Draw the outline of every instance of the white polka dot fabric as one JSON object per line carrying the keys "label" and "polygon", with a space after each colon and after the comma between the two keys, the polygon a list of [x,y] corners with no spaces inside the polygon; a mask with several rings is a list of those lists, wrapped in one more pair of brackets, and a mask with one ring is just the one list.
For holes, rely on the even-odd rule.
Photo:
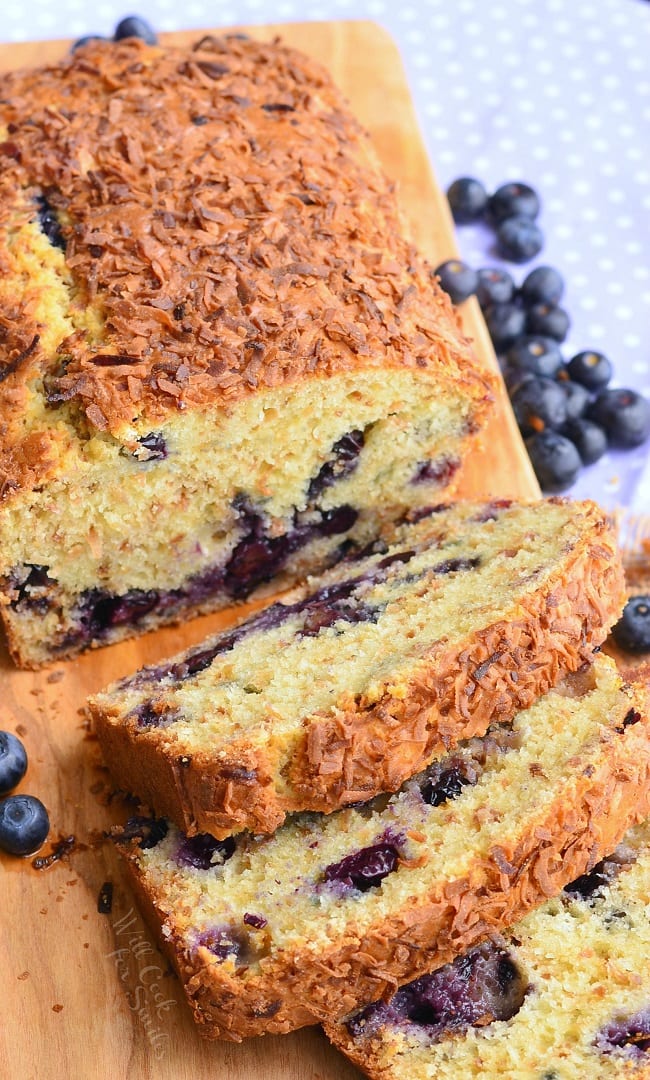
{"label": "white polka dot fabric", "polygon": [[[138,0],[129,8],[113,0],[33,0],[27,5],[7,0],[0,23],[0,36],[9,41],[111,32],[118,19],[136,10],[158,30],[252,23],[343,18],[374,18],[389,29],[401,49],[425,138],[439,181],[446,188],[457,175],[476,175],[491,189],[508,180],[526,180],[538,189],[544,202],[540,221],[548,240],[536,261],[513,270],[517,282],[537,263],[556,265],[568,281],[565,304],[572,316],[570,337],[562,348],[567,357],[589,347],[606,352],[615,366],[615,385],[632,387],[650,396],[650,0],[391,0],[186,0]],[[597,499],[607,506],[624,505],[650,513],[642,472],[650,472],[648,444],[630,452],[612,452],[582,473],[570,494]],[[464,226],[457,231],[461,253],[473,266],[504,265],[494,256],[492,231],[482,226]]]}

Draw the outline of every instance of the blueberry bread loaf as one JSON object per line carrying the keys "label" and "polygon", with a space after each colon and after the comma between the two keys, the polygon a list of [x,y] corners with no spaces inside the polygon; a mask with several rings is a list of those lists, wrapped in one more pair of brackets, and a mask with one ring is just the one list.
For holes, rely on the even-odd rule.
{"label": "blueberry bread loaf", "polygon": [[290,49],[231,38],[205,38],[190,49],[159,48],[131,39],[117,43],[92,42],[55,66],[0,76],[0,593],[12,654],[27,667],[245,598],[273,580],[274,587],[322,567],[345,545],[366,545],[382,525],[449,488],[468,442],[475,441],[490,399],[491,376],[480,370],[432,273],[403,236],[392,186],[380,171],[367,137],[321,67]]}
{"label": "blueberry bread loaf", "polygon": [[572,676],[506,725],[496,725],[407,782],[399,793],[329,815],[298,814],[269,837],[241,836],[220,841],[205,833],[190,838],[163,819],[135,819],[120,837],[137,896],[177,969],[196,1017],[205,1035],[236,1040],[266,1032],[284,1032],[318,1020],[337,1021],[391,989],[443,964],[516,920],[601,860],[650,809],[650,726],[646,688],[624,685],[611,659],[599,656],[592,667]]}
{"label": "blueberry bread loaf", "polygon": [[341,1025],[326,1025],[329,1036],[372,1080],[458,1080],[464,1078],[536,1080],[641,1080],[650,1077],[650,826],[647,822],[630,831],[615,852],[501,936],[471,949],[450,964],[399,989],[390,1001],[369,1006]]}
{"label": "blueberry bread loaf", "polygon": [[237,626],[168,661],[145,669],[93,697],[89,705],[106,760],[117,783],[190,833],[209,832],[220,838],[246,828],[259,832],[273,831],[288,812],[306,809],[327,811],[392,790],[462,738],[484,733],[491,721],[508,719],[556,683],[564,672],[578,669],[605,638],[624,601],[622,572],[613,534],[602,511],[593,504],[556,500],[532,504],[466,503],[420,511],[415,522],[396,528],[392,544],[376,544],[374,553],[349,558]]}

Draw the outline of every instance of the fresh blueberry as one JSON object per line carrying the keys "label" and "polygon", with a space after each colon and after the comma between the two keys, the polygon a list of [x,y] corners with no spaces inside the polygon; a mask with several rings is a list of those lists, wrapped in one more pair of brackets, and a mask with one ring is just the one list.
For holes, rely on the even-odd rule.
{"label": "fresh blueberry", "polygon": [[546,303],[538,303],[528,308],[526,324],[529,334],[538,334],[549,337],[559,342],[563,342],[566,338],[570,327],[571,320],[566,310],[559,306]]}
{"label": "fresh blueberry", "polygon": [[454,304],[460,304],[474,294],[478,285],[478,276],[475,270],[459,259],[451,259],[438,266],[435,272],[439,279],[441,288],[447,293]]}
{"label": "fresh blueberry", "polygon": [[565,490],[573,484],[577,477],[581,466],[581,460],[577,449],[569,439],[552,430],[544,430],[533,435],[526,440],[526,448],[540,485],[545,492],[559,492]]}
{"label": "fresh blueberry", "polygon": [[501,304],[510,302],[513,298],[515,290],[515,285],[511,276],[507,271],[494,267],[478,269],[478,284],[476,295],[482,310],[494,304]]}
{"label": "fresh blueberry", "polygon": [[447,197],[454,221],[459,224],[474,222],[482,217],[487,207],[488,201],[487,193],[482,183],[475,179],[468,177],[462,177],[455,180],[447,190]]}
{"label": "fresh blueberry", "polygon": [[518,263],[524,263],[535,257],[542,250],[544,239],[542,231],[532,219],[523,215],[515,215],[504,219],[497,227],[497,241],[500,254],[506,259]]}
{"label": "fresh blueberry", "polygon": [[[608,446],[607,436],[600,426],[582,417],[568,419],[567,424],[563,427],[562,432],[576,447],[584,465],[592,464],[601,458],[606,451]],[[574,386],[579,384],[570,384]]]}
{"label": "fresh blueberry", "polygon": [[48,814],[43,804],[35,796],[25,795],[12,795],[0,803],[0,848],[14,855],[30,855],[39,849],[47,837],[50,826]]}
{"label": "fresh blueberry", "polygon": [[525,311],[515,302],[492,304],[484,313],[486,325],[496,352],[501,353],[508,349],[522,334],[525,328]]}
{"label": "fresh blueberry", "polygon": [[108,40],[105,36],[101,35],[89,34],[91,35],[86,35],[76,40],[72,45],[70,51],[74,53],[78,48],[82,47],[88,43],[93,41]]}
{"label": "fresh blueberry", "polygon": [[114,40],[118,41],[124,38],[133,37],[139,38],[149,45],[155,45],[158,41],[157,36],[148,22],[139,16],[129,16],[122,19],[116,26],[114,36]]}
{"label": "fresh blueberry", "polygon": [[520,429],[525,435],[543,431],[548,428],[559,429],[567,421],[567,400],[562,386],[553,380],[540,376],[534,376],[525,379],[511,393],[511,403]]}
{"label": "fresh blueberry", "polygon": [[553,378],[561,371],[563,364],[563,358],[557,343],[553,339],[540,335],[526,335],[516,340],[506,354],[507,363],[513,368],[534,374]]}
{"label": "fresh blueberry", "polygon": [[639,653],[650,651],[650,595],[639,595],[628,600],[620,620],[615,625],[612,630],[612,635],[616,643],[622,648],[630,652]]}
{"label": "fresh blueberry", "polygon": [[21,741],[12,733],[5,731],[0,731],[0,795],[5,795],[16,787],[26,772],[27,766],[27,757],[25,749]]}
{"label": "fresh blueberry", "polygon": [[565,393],[567,408],[567,421],[572,421],[583,417],[591,400],[589,393],[585,387],[578,383],[568,380],[562,380],[560,384]]}
{"label": "fresh blueberry", "polygon": [[506,219],[515,216],[525,217],[532,221],[538,216],[540,208],[540,200],[534,189],[524,182],[509,182],[500,186],[489,199],[488,207],[490,216],[497,225]]}
{"label": "fresh blueberry", "polygon": [[650,436],[650,403],[641,394],[629,389],[606,389],[601,392],[591,406],[588,413],[588,417],[604,428],[612,445],[622,448],[632,448],[640,445]]}
{"label": "fresh blueberry", "polygon": [[591,350],[586,350],[577,354],[568,362],[567,366],[570,377],[590,390],[596,392],[604,388],[612,377],[613,371],[612,364],[604,354]]}
{"label": "fresh blueberry", "polygon": [[558,304],[564,292],[564,280],[557,270],[549,266],[538,266],[527,275],[522,284],[520,290],[524,303],[528,306],[541,303],[554,305]]}

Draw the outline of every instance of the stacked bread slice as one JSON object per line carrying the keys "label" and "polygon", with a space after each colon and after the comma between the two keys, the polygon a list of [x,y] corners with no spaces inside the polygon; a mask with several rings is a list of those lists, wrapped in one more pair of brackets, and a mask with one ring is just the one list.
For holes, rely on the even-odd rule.
{"label": "stacked bread slice", "polygon": [[[650,704],[645,687],[625,685],[611,660],[595,655],[623,601],[620,561],[607,519],[595,506],[554,500],[535,504],[458,504],[394,528],[380,549],[341,564],[219,638],[112,686],[89,703],[114,778],[142,796],[153,811],[133,819],[118,837],[137,894],[180,976],[197,1020],[206,1036],[236,1039],[321,1022],[356,1060],[367,1060],[342,1022],[395,989],[446,965],[500,933],[599,863],[650,810]],[[328,755],[307,749],[331,745]]]}

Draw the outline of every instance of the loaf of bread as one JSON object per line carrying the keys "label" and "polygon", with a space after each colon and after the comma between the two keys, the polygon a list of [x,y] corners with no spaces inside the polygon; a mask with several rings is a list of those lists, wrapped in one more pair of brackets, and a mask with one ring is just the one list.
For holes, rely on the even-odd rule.
{"label": "loaf of bread", "polygon": [[357,1008],[451,959],[513,922],[601,860],[650,809],[650,723],[647,687],[623,685],[611,659],[598,656],[593,665],[572,676],[506,725],[496,725],[407,782],[398,794],[327,815],[298,814],[268,838],[243,834],[220,841],[205,833],[189,838],[163,819],[134,819],[119,837],[137,896],[175,966],[200,1026],[205,1035],[236,1040],[266,1032],[285,1032],[319,1020],[340,1021]]}
{"label": "loaf of bread", "polygon": [[34,666],[195,613],[239,601],[271,583],[275,589],[376,538],[382,524],[435,500],[451,486],[467,443],[475,441],[491,397],[491,376],[478,368],[446,296],[404,235],[392,186],[382,174],[367,137],[320,66],[278,43],[264,45],[232,36],[205,38],[189,49],[150,47],[135,39],[92,42],[56,65],[0,76],[0,599],[13,657],[21,665]]}
{"label": "loaf of bread", "polygon": [[509,719],[556,683],[563,673],[578,669],[602,643],[624,604],[623,574],[614,536],[604,513],[593,504],[553,500],[533,504],[467,503],[417,512],[417,520],[394,529],[393,542],[378,544],[374,553],[348,559],[237,626],[168,661],[143,670],[96,695],[88,704],[106,761],[118,786],[139,796],[159,816],[168,816],[187,833],[208,832],[220,838],[247,828],[255,832],[272,832],[288,813],[306,809],[327,811],[392,790],[463,738],[484,734],[491,721]]}
{"label": "loaf of bread", "polygon": [[372,1080],[588,1080],[645,1080],[650,1076],[650,824],[646,823],[630,831],[614,853],[501,936],[463,954],[450,964],[403,987],[388,1002],[371,1005],[340,1025],[325,1025],[329,1036]]}

